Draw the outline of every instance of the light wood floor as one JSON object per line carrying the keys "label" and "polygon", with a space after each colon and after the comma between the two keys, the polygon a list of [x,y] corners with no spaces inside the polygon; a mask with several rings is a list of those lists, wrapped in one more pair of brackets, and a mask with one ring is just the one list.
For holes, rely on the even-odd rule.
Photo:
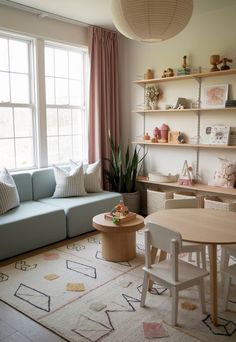
{"label": "light wood floor", "polygon": [[[3,342],[61,342],[65,340],[52,332],[41,325],[37,323],[18,311],[14,309],[0,300],[0,341]],[[44,251],[78,241],[92,235],[96,234],[98,232],[93,232],[71,239],[67,240],[45,247],[36,250],[16,257],[11,258],[7,260],[0,262],[0,267],[6,265],[7,265],[20,259],[26,258]]]}

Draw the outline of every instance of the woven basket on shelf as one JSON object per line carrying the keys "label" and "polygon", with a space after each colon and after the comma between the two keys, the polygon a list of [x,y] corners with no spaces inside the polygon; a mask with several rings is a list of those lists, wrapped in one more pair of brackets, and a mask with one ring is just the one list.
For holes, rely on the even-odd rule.
{"label": "woven basket on shelf", "polygon": [[175,193],[173,194],[173,198],[176,199],[185,199],[196,198],[196,196],[193,192],[181,191],[182,192]]}
{"label": "woven basket on shelf", "polygon": [[228,199],[219,198],[215,196],[212,196],[212,198],[210,197],[208,198],[207,196],[204,200],[204,208],[213,209],[215,209],[227,211],[236,211],[236,202],[231,202],[226,200]]}
{"label": "woven basket on shelf", "polygon": [[173,192],[164,192],[147,189],[147,213],[148,215],[161,209],[164,209],[165,200],[173,198]]}

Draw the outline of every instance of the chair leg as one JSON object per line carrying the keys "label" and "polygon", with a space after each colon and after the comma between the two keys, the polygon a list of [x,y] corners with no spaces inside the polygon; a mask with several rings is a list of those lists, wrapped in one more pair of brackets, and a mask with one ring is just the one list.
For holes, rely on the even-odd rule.
{"label": "chair leg", "polygon": [[148,273],[144,272],[144,277],[142,290],[141,299],[140,306],[143,307],[144,307],[146,298],[146,296],[148,288],[149,281],[149,277]]}
{"label": "chair leg", "polygon": [[178,292],[176,288],[177,287],[172,287],[171,291],[172,295],[172,305],[171,320],[171,324],[172,326],[176,326],[177,324],[178,308]]}
{"label": "chair leg", "polygon": [[206,266],[206,250],[205,245],[203,249],[201,252],[202,267],[205,271],[207,269]]}
{"label": "chair leg", "polygon": [[[225,250],[223,247],[221,250],[221,256],[220,269],[221,271],[226,268],[228,267],[229,261],[229,255]],[[225,285],[225,280],[223,276],[222,275],[222,279],[221,283],[224,288]]]}
{"label": "chair leg", "polygon": [[200,252],[196,252],[196,256],[197,266],[200,267]]}
{"label": "chair leg", "polygon": [[191,262],[192,260],[192,252],[188,253],[188,261]]}
{"label": "chair leg", "polygon": [[205,314],[206,312],[205,297],[204,283],[203,278],[198,285],[199,297],[201,309],[202,314]]}
{"label": "chair leg", "polygon": [[230,289],[231,281],[231,277],[227,274],[225,274],[224,284],[223,297],[223,309],[226,311],[227,310],[228,302],[229,293]]}

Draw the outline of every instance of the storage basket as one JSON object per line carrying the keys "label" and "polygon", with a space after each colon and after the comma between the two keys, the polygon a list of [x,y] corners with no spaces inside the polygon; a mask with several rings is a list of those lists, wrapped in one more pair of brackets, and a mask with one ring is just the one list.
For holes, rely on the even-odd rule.
{"label": "storage basket", "polygon": [[168,192],[158,191],[147,189],[147,213],[148,215],[161,209],[164,209],[165,200],[168,199],[172,199],[173,197],[173,192]]}
{"label": "storage basket", "polygon": [[236,211],[236,202],[233,202],[228,199],[222,198],[220,198],[216,196],[211,196],[213,197],[208,197],[204,198],[204,208],[215,209],[227,211]]}
{"label": "storage basket", "polygon": [[196,198],[196,196],[194,192],[181,191],[177,193],[175,193],[173,194],[173,198],[176,199],[185,199],[192,198]]}

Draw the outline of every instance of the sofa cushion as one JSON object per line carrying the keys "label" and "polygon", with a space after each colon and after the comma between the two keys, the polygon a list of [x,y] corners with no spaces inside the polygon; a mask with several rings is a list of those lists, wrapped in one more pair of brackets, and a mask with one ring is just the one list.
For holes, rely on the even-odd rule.
{"label": "sofa cushion", "polygon": [[11,174],[15,182],[18,192],[20,200],[20,202],[29,201],[33,200],[32,199],[32,178],[31,173],[23,172],[19,172],[21,173],[13,173]]}
{"label": "sofa cushion", "polygon": [[52,197],[53,193],[54,193],[56,184],[55,181],[54,173],[52,168],[46,168],[48,169],[43,169],[37,170],[32,172],[32,179],[33,195],[33,199],[36,200],[47,197]]}
{"label": "sofa cushion", "polygon": [[13,208],[19,206],[20,202],[18,193],[14,180],[5,167],[0,173],[0,215],[1,215]]}
{"label": "sofa cushion", "polygon": [[34,201],[27,201],[29,202],[24,202],[18,207],[11,210],[0,217],[0,228],[1,232],[0,245],[0,260],[22,253],[62,240],[66,238],[66,220],[64,211],[58,208]]}
{"label": "sofa cushion", "polygon": [[[101,179],[101,161],[98,161],[92,164],[88,164],[87,166],[84,166],[84,183],[85,191],[89,193],[102,192],[103,190],[101,184],[102,184]],[[70,165],[71,169],[73,169],[79,165],[70,159]]]}
{"label": "sofa cushion", "polygon": [[119,193],[103,191],[99,193],[89,193],[83,197],[73,197],[64,199],[62,198],[46,198],[40,199],[40,202],[60,208],[63,208],[66,214],[67,227],[67,231],[68,237],[71,237],[94,230],[92,226],[92,218],[96,215],[104,212],[108,212],[121,200],[121,196]]}
{"label": "sofa cushion", "polygon": [[54,198],[61,198],[78,196],[82,196],[86,195],[86,192],[84,188],[83,169],[83,165],[82,163],[74,167],[69,171],[66,170],[57,166],[53,167],[55,179],[56,181],[56,186],[55,191],[53,195]]}

